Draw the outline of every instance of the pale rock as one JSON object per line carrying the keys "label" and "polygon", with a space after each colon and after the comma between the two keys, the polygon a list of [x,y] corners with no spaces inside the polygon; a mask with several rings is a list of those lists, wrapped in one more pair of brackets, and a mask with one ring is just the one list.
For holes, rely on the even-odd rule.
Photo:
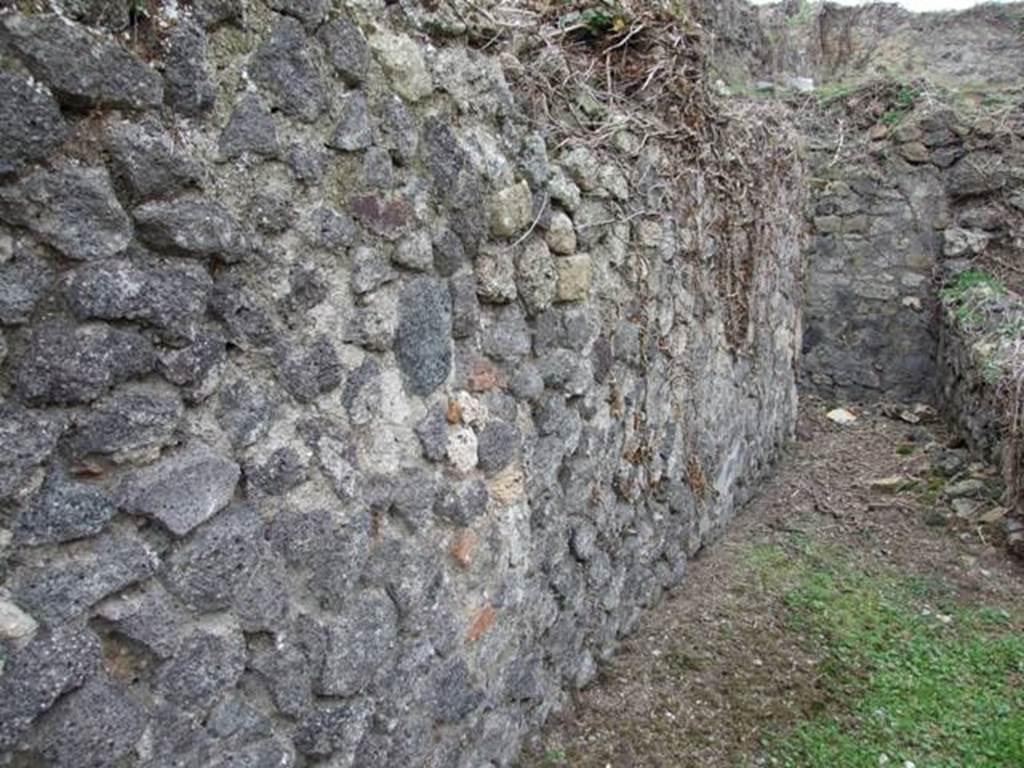
{"label": "pale rock", "polygon": [[589,254],[577,254],[577,255],[556,259],[556,269],[558,276],[557,300],[561,302],[579,301],[584,300],[588,297],[592,274],[592,261]]}
{"label": "pale rock", "polygon": [[464,474],[473,470],[477,463],[477,441],[475,433],[471,428],[461,427],[452,431],[449,436],[447,452],[448,459],[457,470]]}
{"label": "pale rock", "polygon": [[37,622],[30,616],[13,603],[6,600],[0,600],[0,639],[7,640],[22,640],[35,632],[38,626]]}
{"label": "pale rock", "polygon": [[562,211],[556,211],[552,214],[546,235],[546,242],[552,252],[562,255],[569,255],[575,252],[577,243],[575,229],[571,218]]}
{"label": "pale rock", "polygon": [[433,83],[425,62],[421,48],[417,43],[407,36],[387,33],[379,33],[370,37],[369,46],[387,74],[395,92],[408,102],[415,102],[431,94],[433,90]]}
{"label": "pale rock", "polygon": [[532,196],[528,185],[524,180],[516,184],[505,188],[496,193],[492,199],[490,209],[491,231],[497,237],[512,237],[527,227],[532,219]]}

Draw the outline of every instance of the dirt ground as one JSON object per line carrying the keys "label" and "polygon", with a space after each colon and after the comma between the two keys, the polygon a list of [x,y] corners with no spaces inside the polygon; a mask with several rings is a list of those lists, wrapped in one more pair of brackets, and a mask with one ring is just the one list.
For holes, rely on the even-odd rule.
{"label": "dirt ground", "polygon": [[[1014,604],[1024,592],[1024,568],[999,545],[999,521],[988,524],[954,514],[942,486],[968,476],[994,481],[994,470],[967,463],[942,480],[936,467],[955,465],[966,452],[951,450],[948,437],[933,419],[911,424],[899,419],[899,409],[850,407],[859,419],[843,428],[824,418],[833,404],[805,398],[796,440],[778,465],[776,474],[738,517],[723,538],[696,557],[683,584],[647,616],[590,688],[579,693],[570,709],[554,716],[524,752],[520,768],[561,766],[610,768],[730,768],[763,765],[762,740],[828,707],[819,649],[788,622],[786,608],[777,592],[758,582],[750,553],[762,545],[792,546],[795,536],[826,547],[841,547],[858,566],[868,570],[895,569],[908,576],[938,581],[962,600]],[[893,494],[878,480],[905,476],[913,488]]]}

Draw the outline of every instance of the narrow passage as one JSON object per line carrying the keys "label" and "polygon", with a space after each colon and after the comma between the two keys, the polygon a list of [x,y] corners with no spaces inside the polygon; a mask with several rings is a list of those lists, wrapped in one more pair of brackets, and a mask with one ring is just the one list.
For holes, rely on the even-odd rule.
{"label": "narrow passage", "polygon": [[682,586],[648,615],[597,679],[524,750],[521,768],[585,767],[736,768],[742,766],[952,768],[1024,766],[1024,567],[1003,549],[999,479],[994,468],[974,463],[966,450],[955,446],[929,410],[893,406],[851,407],[858,420],[843,428],[824,417],[835,404],[804,398],[796,440],[769,483],[715,544],[696,557]]}

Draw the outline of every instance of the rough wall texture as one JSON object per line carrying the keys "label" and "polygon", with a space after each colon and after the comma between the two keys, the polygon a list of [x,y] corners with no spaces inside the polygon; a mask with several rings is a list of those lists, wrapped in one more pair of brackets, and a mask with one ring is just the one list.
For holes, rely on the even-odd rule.
{"label": "rough wall texture", "polygon": [[791,429],[799,326],[802,178],[787,153],[762,152],[750,171],[760,185],[726,222],[701,166],[682,166],[674,146],[626,129],[609,141],[544,143],[507,79],[535,62],[474,51],[472,25],[446,5],[305,2],[197,0],[173,16],[139,17],[128,31],[98,3],[75,4],[77,17],[118,35],[45,14],[4,12],[0,25],[0,764],[63,766],[507,766],[526,730],[542,720],[568,687],[582,685],[643,608],[683,575],[686,559],[728,519]]}
{"label": "rough wall texture", "polygon": [[946,272],[979,265],[1014,287],[1021,280],[1020,254],[1023,245],[1024,165],[1020,106],[1010,106],[989,116],[915,105],[908,89],[893,85],[868,86],[831,107],[813,128],[809,157],[813,170],[810,215],[815,236],[811,247],[803,365],[805,383],[821,391],[859,399],[884,394],[903,399],[935,399],[936,354],[939,329],[938,296]]}

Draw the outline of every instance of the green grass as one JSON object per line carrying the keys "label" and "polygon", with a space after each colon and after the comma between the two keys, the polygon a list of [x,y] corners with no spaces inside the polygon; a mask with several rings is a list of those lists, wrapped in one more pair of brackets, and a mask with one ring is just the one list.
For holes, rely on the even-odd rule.
{"label": "green grass", "polygon": [[963,298],[970,289],[980,286],[984,286],[1000,295],[1005,289],[1000,280],[981,269],[973,268],[961,273],[940,292],[940,298],[944,301],[957,301]]}
{"label": "green grass", "polygon": [[845,563],[842,553],[817,551],[805,543],[795,557],[767,547],[752,554],[751,562],[764,583],[782,588],[791,624],[824,652],[823,680],[830,704],[825,711],[765,740],[768,764],[793,768],[863,768],[877,765],[883,753],[894,767],[911,761],[921,768],[1004,768],[1024,765],[1024,636],[1018,618],[1001,606],[959,604],[941,581],[913,579],[896,574],[871,575]]}

